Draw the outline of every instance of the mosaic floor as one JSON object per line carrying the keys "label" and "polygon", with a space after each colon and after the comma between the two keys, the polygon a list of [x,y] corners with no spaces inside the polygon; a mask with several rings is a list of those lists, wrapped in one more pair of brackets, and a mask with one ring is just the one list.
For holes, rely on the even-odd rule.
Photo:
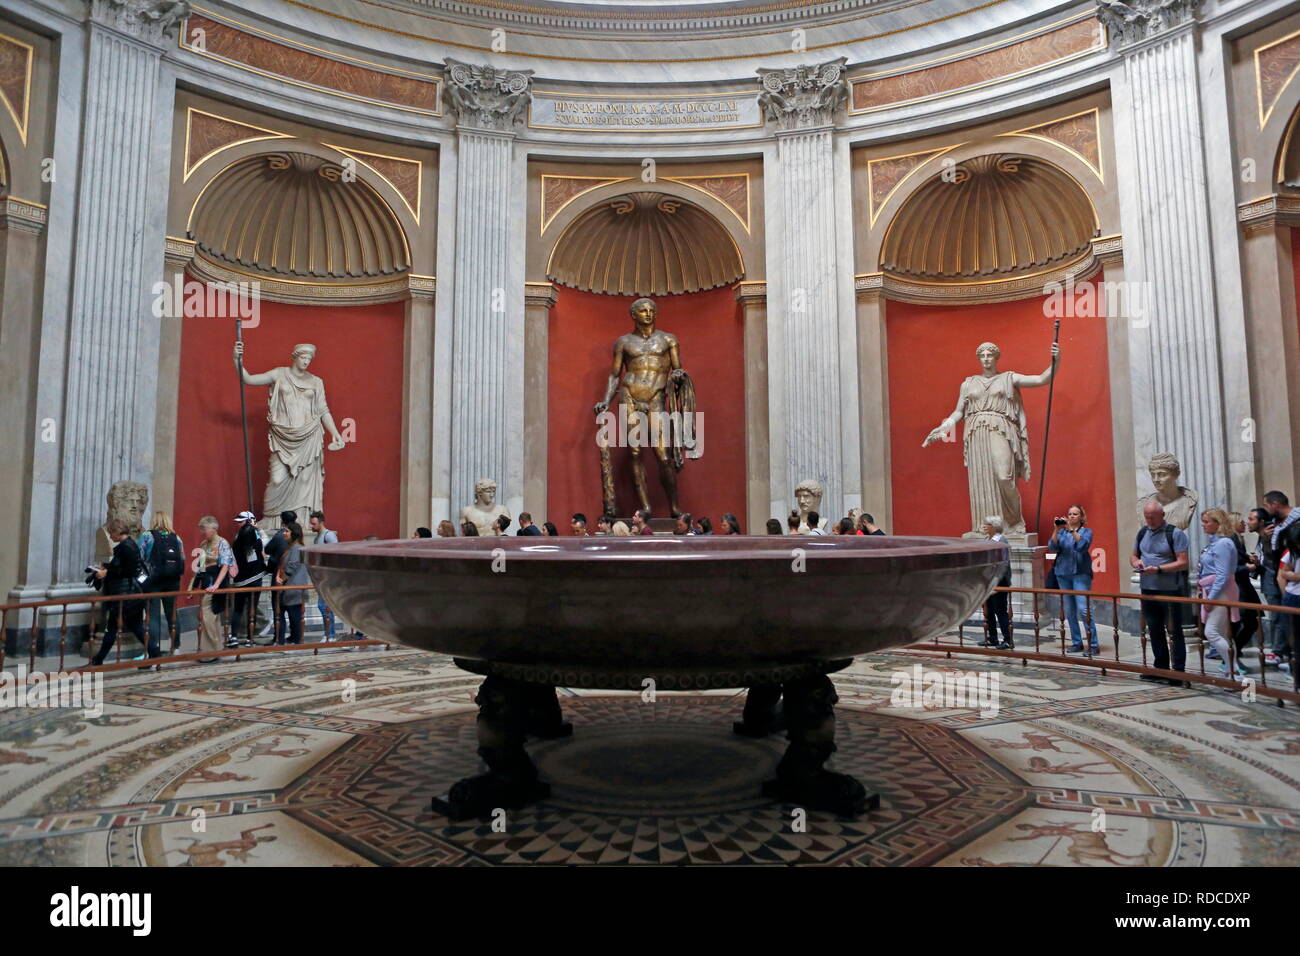
{"label": "mosaic floor", "polygon": [[[429,810],[429,798],[478,770],[472,698],[479,681],[435,655],[395,650],[265,659],[111,678],[100,717],[73,710],[16,710],[0,713],[0,864],[121,866],[460,865],[548,863],[731,863],[986,866],[1131,866],[1296,865],[1300,856],[1300,713],[1265,701],[1247,704],[1229,693],[1150,685],[1128,676],[907,652],[873,655],[836,676],[839,749],[831,764],[881,795],[881,809],[857,821],[795,810],[758,795],[784,747],[783,739],[752,741],[729,732],[742,704],[735,692],[660,696],[651,704],[635,694],[562,691],[562,704],[576,731],[571,739],[530,743],[530,752],[553,789],[552,799],[496,821],[453,824]],[[918,663],[929,673],[972,668],[999,675],[998,712],[892,706],[893,677]]]}

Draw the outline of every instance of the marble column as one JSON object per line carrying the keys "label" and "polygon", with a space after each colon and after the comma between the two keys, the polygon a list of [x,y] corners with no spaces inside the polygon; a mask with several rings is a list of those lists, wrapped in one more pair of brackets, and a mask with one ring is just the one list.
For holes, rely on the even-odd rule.
{"label": "marble column", "polygon": [[1300,225],[1300,198],[1276,195],[1239,206],[1237,215],[1243,230],[1243,287],[1246,293],[1248,361],[1246,370],[1255,418],[1255,433],[1249,436],[1254,442],[1258,480],[1257,495],[1272,489],[1300,489],[1300,326],[1296,321],[1297,307],[1293,272],[1292,229]]}
{"label": "marble column", "polygon": [[67,377],[61,435],[61,471],[55,535],[57,592],[82,590],[82,568],[93,552],[94,530],[104,521],[106,491],[114,481],[129,479],[151,483],[153,466],[155,393],[160,327],[150,308],[158,261],[162,261],[172,84],[163,77],[161,55],[178,30],[187,5],[158,0],[91,0],[86,28],[86,73],[69,322]]}
{"label": "marble column", "polygon": [[480,478],[493,478],[498,484],[498,500],[515,516],[522,509],[524,490],[524,386],[519,367],[524,352],[523,249],[526,216],[523,160],[515,155],[514,128],[524,117],[530,99],[531,71],[507,71],[448,60],[446,68],[446,101],[457,122],[457,135],[454,266],[452,280],[452,358],[450,490],[452,515],[473,500],[474,483]]}
{"label": "marble column", "polygon": [[859,380],[859,418],[863,509],[875,518],[875,523],[888,532],[892,531],[892,493],[889,434],[886,411],[889,407],[886,319],[886,302],[883,292],[883,277],[880,272],[855,278],[857,337],[857,364]]}
{"label": "marble column", "polygon": [[775,133],[775,147],[765,158],[765,177],[773,186],[767,229],[769,293],[773,307],[768,310],[768,360],[772,371],[769,398],[770,422],[770,491],[772,514],[781,514],[790,508],[795,485],[804,478],[816,478],[825,489],[821,510],[832,519],[845,513],[844,451],[841,352],[847,346],[840,321],[839,290],[838,202],[849,202],[849,195],[838,195],[833,127],[847,97],[843,59],[816,65],[785,69],[760,69],[760,103]]}
{"label": "marble column", "polygon": [[1225,403],[1222,385],[1210,224],[1196,45],[1198,0],[1131,0],[1123,16],[1104,6],[1098,10],[1120,55],[1120,67],[1113,79],[1125,278],[1136,286],[1145,313],[1129,327],[1135,453],[1132,465],[1136,486],[1116,489],[1121,498],[1150,493],[1145,464],[1155,452],[1172,452],[1183,465],[1181,483],[1198,491],[1203,506],[1230,506]]}
{"label": "marble column", "polygon": [[27,483],[32,470],[33,446],[53,436],[33,416],[36,370],[32,358],[40,327],[39,291],[42,255],[42,236],[47,222],[47,209],[40,203],[7,195],[0,199],[0,417],[0,432],[8,437],[6,453],[0,463],[0,526],[11,530],[0,550],[0,593],[7,593],[19,582],[24,555],[20,530],[24,527],[29,498]]}
{"label": "marble column", "polygon": [[752,534],[761,534],[769,517],[781,519],[784,530],[784,512],[772,510],[769,498],[770,450],[768,422],[767,297],[766,282],[742,281],[735,286],[736,299],[742,306],[743,324],[745,418],[746,506],[746,528]]}
{"label": "marble column", "polygon": [[400,519],[399,532],[409,536],[417,526],[425,526],[433,530],[432,433],[430,426],[432,407],[432,377],[436,280],[431,276],[411,275],[409,279],[410,298],[405,302],[404,347],[405,362],[402,431],[403,457],[402,461]]}
{"label": "marble column", "polygon": [[[531,282],[525,284],[525,330],[523,364],[524,392],[523,475],[523,509],[529,511],[539,520],[547,513],[548,423],[548,369],[549,363],[548,334],[549,314],[558,299],[555,287],[551,282]],[[567,531],[567,515],[550,516],[558,527]]]}
{"label": "marble column", "polygon": [[[181,394],[180,363],[183,316],[164,313],[159,319],[159,360],[157,364],[156,404],[153,479],[151,489],[150,511],[161,510],[175,517],[176,432]],[[161,280],[171,288],[184,287],[187,268],[194,255],[194,242],[190,240],[167,238]]]}

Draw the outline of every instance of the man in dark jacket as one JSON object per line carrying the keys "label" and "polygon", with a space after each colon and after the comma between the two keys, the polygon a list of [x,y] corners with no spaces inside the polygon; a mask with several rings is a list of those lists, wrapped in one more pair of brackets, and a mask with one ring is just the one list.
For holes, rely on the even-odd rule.
{"label": "man in dark jacket", "polygon": [[[267,584],[275,584],[277,572],[289,547],[289,527],[297,523],[297,513],[293,511],[285,511],[280,514],[281,526],[266,544],[264,550],[267,571],[266,580]],[[274,592],[270,593],[274,624],[273,641],[278,644],[283,643],[281,613],[282,597],[285,592]]]}
{"label": "man in dark jacket", "polygon": [[[112,519],[105,525],[105,530],[114,544],[111,561],[96,571],[95,576],[102,580],[105,595],[141,594],[149,575],[138,544],[129,536],[127,524],[122,519]],[[115,643],[119,628],[123,626],[137,637],[142,645],[146,644],[143,619],[144,603],[142,599],[109,602],[105,635],[101,647],[92,660],[93,665],[102,665]],[[160,656],[159,640],[155,635],[147,644],[148,654],[151,658]]]}
{"label": "man in dark jacket", "polygon": [[233,598],[228,647],[251,646],[251,620],[246,629],[246,616],[255,617],[260,593],[252,589],[262,587],[266,566],[261,539],[255,524],[256,517],[252,512],[243,511],[233,519],[239,523],[239,529],[232,543],[232,547],[237,565],[233,587],[235,593]]}
{"label": "man in dark jacket", "polygon": [[520,528],[516,536],[541,536],[543,532],[533,523],[530,512],[521,512],[519,516]]}

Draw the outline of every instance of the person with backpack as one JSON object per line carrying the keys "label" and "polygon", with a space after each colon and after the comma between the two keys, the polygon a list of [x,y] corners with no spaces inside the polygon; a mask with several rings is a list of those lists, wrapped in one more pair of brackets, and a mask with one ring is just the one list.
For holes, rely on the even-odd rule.
{"label": "person with backpack", "polygon": [[[1143,595],[1177,597],[1186,596],[1186,590],[1190,544],[1185,532],[1166,522],[1164,508],[1158,501],[1149,500],[1143,510],[1145,525],[1138,532],[1130,562],[1140,576],[1140,590]],[[1176,603],[1144,599],[1141,603],[1142,613],[1150,636],[1154,668],[1165,670],[1185,671],[1186,649]],[[1183,681],[1142,674],[1140,679],[1152,682],[1166,682],[1180,687]],[[1170,663],[1169,639],[1173,642],[1172,669]]]}
{"label": "person with backpack", "polygon": [[[142,557],[139,545],[129,534],[126,522],[114,517],[104,527],[114,545],[111,562],[95,570],[95,576],[103,581],[104,595],[142,594],[149,577],[148,569]],[[120,627],[130,630],[143,645],[145,641],[143,614],[144,599],[130,599],[111,603],[108,610],[104,640],[91,662],[96,666],[102,665],[115,643]],[[147,646],[149,658],[161,656],[157,639],[151,639]]]}
{"label": "person with backpack", "polygon": [[[149,530],[141,539],[142,558],[150,572],[148,591],[153,593],[178,591],[185,568],[185,554],[183,541],[175,532],[169,514],[156,510]],[[176,595],[149,598],[148,604],[148,629],[150,645],[160,647],[164,621],[171,640],[171,653],[179,650],[180,636],[176,628],[175,604]]]}
{"label": "person with backpack", "polygon": [[236,565],[233,584],[234,591],[230,624],[230,634],[227,647],[252,646],[251,633],[245,630],[246,614],[251,631],[261,591],[254,590],[262,587],[266,566],[261,537],[255,523],[256,517],[251,511],[242,511],[233,519],[240,524],[232,545]]}

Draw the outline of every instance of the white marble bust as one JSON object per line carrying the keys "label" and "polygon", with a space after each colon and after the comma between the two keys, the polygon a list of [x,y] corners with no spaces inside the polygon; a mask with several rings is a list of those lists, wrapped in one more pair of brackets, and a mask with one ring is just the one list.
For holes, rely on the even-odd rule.
{"label": "white marble bust", "polygon": [[1147,502],[1157,501],[1164,509],[1167,523],[1186,532],[1197,509],[1199,498],[1196,492],[1177,484],[1182,470],[1177,459],[1171,453],[1158,453],[1149,461],[1148,468],[1155,491],[1151,494],[1139,499],[1137,505],[1138,514],[1142,515]]}
{"label": "white marble bust", "polygon": [[820,514],[820,507],[824,492],[823,486],[816,480],[811,478],[802,480],[795,488],[794,495],[798,508],[800,522],[799,533],[807,533],[809,529],[807,517],[810,512],[818,512],[819,520],[818,527],[823,530],[829,525],[829,518]]}
{"label": "white marble bust", "polygon": [[509,513],[502,505],[495,503],[497,484],[494,480],[485,478],[477,481],[475,485],[475,501],[463,508],[460,516],[462,521],[469,521],[476,526],[481,536],[498,535],[499,531],[496,525],[497,519],[504,514],[509,518]]}

